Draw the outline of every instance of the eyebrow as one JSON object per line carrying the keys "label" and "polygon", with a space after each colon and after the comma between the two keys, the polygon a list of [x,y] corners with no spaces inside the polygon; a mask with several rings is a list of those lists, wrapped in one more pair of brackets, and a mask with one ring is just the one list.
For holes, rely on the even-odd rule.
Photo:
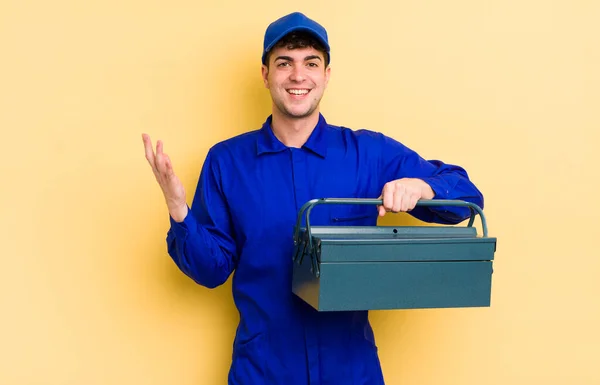
{"label": "eyebrow", "polygon": [[321,57],[317,55],[312,55],[305,57],[305,61],[316,59],[321,60]]}
{"label": "eyebrow", "polygon": [[[309,55],[304,58],[304,61],[307,61],[315,59],[322,60],[320,56],[316,55]],[[293,61],[293,58],[289,56],[279,56],[274,60],[276,61],[278,60]]]}

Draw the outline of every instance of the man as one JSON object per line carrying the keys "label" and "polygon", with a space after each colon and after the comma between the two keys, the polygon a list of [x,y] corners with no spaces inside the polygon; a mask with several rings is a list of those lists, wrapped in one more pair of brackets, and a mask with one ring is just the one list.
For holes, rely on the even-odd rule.
{"label": "man", "polygon": [[377,219],[388,211],[405,212],[425,221],[449,224],[458,223],[468,217],[469,209],[461,207],[414,207],[419,199],[462,199],[483,206],[483,197],[462,168],[437,161],[425,161],[416,153],[395,140],[373,131],[349,129],[328,124],[318,108],[330,75],[330,49],[326,30],[316,22],[299,13],[292,13],[270,24],[265,33],[262,72],[264,83],[272,98],[272,113],[261,128],[224,141],[211,148],[203,166],[191,208],[187,207],[185,191],[159,141],[155,154],[149,136],[143,135],[147,157],[165,197],[169,212],[171,227],[167,236],[168,252],[181,270],[198,284],[213,288],[224,283],[233,272],[232,288],[234,300],[241,316],[234,343],[228,384],[258,385],[271,384],[299,385],[384,384],[372,329],[366,312],[317,312],[291,293],[292,235],[299,208],[310,199],[325,197],[381,198],[382,207],[363,205],[321,205],[313,210],[311,221],[316,225],[376,225]]}

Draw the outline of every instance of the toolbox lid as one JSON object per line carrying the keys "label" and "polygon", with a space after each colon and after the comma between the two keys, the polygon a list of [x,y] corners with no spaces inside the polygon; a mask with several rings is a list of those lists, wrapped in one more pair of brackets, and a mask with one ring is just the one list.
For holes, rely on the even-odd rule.
{"label": "toolbox lid", "polygon": [[[313,206],[322,203],[341,203],[380,204],[381,200],[330,198],[310,201],[306,204],[299,214],[294,237],[295,247],[294,260],[302,260],[305,255],[312,259],[314,264],[333,262],[360,262],[445,261],[489,261],[493,259],[496,248],[496,238],[487,236],[487,226],[481,208],[469,202],[444,200],[432,201],[419,201],[420,205],[458,205],[470,207],[472,214],[478,213],[482,219],[483,236],[477,235],[477,229],[472,226],[475,215],[471,216],[468,226],[310,226],[309,215]],[[306,210],[306,227],[299,227],[301,217]]]}

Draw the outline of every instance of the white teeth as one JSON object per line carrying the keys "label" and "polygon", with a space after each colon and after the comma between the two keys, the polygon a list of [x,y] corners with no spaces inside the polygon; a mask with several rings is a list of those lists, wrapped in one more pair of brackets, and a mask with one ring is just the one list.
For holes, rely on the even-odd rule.
{"label": "white teeth", "polygon": [[289,89],[288,92],[295,95],[304,95],[308,93],[309,91],[310,90],[305,90]]}

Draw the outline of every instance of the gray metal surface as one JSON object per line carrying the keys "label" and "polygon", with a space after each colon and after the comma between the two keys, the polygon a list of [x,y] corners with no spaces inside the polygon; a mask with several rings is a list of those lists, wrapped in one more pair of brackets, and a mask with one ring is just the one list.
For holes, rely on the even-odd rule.
{"label": "gray metal surface", "polygon": [[[309,201],[300,212],[294,236],[295,245],[292,292],[316,309],[322,311],[367,310],[466,307],[490,306],[491,296],[492,267],[496,245],[496,238],[487,236],[487,225],[481,209],[473,204],[459,201],[420,202],[423,205],[451,205],[468,206],[473,214],[481,215],[484,236],[479,236],[473,226],[473,215],[467,226],[310,226],[308,215],[314,205],[323,203],[362,204],[381,204],[381,200],[331,199]],[[306,213],[306,228],[300,227],[300,217]]]}

